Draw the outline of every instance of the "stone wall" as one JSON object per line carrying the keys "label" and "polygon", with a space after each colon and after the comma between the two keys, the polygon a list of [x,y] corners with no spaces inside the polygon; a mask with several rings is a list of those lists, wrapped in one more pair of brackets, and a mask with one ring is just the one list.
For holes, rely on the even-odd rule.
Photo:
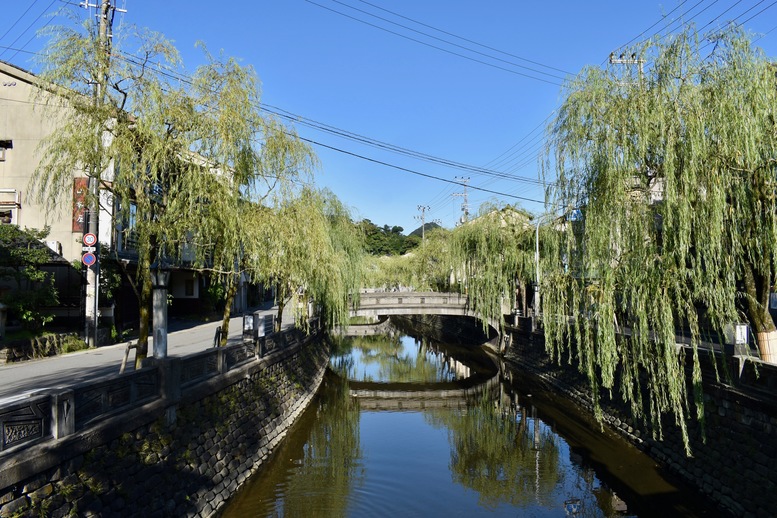
{"label": "stone wall", "polygon": [[87,348],[87,346],[77,334],[72,333],[68,334],[54,334],[21,340],[16,340],[0,347],[0,364],[9,363],[57,355]]}
{"label": "stone wall", "polygon": [[0,466],[5,473],[0,480],[7,481],[16,474],[16,482],[0,486],[0,517],[46,516],[51,517],[74,516],[210,516],[261,466],[298,416],[308,405],[322,381],[329,355],[328,344],[309,340],[292,348],[278,350],[264,358],[198,384],[181,394],[177,404],[167,405],[156,402],[112,418],[92,429],[24,450],[24,460]]}
{"label": "stone wall", "polygon": [[[663,421],[663,440],[656,439],[647,425],[633,419],[625,405],[603,393],[601,399],[605,422],[675,475],[700,491],[721,509],[721,513],[739,517],[773,517],[777,504],[777,391],[777,367],[730,357],[714,359],[707,354],[700,354],[704,381],[704,426],[695,417],[686,421],[691,441],[692,456],[686,455],[680,430],[669,416]],[[523,328],[512,329],[512,345],[507,355],[508,360],[549,388],[589,410],[593,408],[590,388],[586,378],[579,373],[574,365],[554,363],[545,352],[543,335],[530,333],[530,324],[526,321]],[[716,379],[713,361],[717,362],[720,380]]]}

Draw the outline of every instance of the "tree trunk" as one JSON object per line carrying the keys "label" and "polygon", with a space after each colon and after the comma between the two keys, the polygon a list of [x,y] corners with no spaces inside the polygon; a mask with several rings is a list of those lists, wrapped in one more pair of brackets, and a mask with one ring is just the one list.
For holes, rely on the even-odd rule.
{"label": "tree trunk", "polygon": [[152,288],[149,276],[143,276],[139,305],[139,324],[137,348],[135,366],[135,370],[139,369],[142,360],[146,358],[148,354],[148,342],[151,319]]}
{"label": "tree trunk", "polygon": [[286,297],[279,297],[277,301],[278,309],[277,315],[275,323],[275,332],[280,332],[282,328],[282,323],[283,313],[286,303]]}
{"label": "tree trunk", "polygon": [[770,276],[760,275],[751,265],[747,264],[744,269],[744,278],[748,315],[754,333],[761,358],[764,362],[777,364],[777,328],[769,311],[769,300],[771,289],[771,285],[769,281]]}
{"label": "tree trunk", "polygon": [[231,314],[231,306],[237,293],[238,283],[234,276],[231,276],[227,282],[227,287],[225,295],[225,304],[223,314],[221,329],[221,335],[220,346],[226,346],[229,330],[229,326]]}

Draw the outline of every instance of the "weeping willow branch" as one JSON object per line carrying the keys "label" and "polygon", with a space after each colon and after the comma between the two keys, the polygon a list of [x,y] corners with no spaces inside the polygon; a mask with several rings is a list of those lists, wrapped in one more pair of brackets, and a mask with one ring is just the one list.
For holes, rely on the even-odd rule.
{"label": "weeping willow branch", "polygon": [[[581,223],[556,233],[543,285],[544,321],[548,350],[557,359],[575,360],[589,379],[595,398],[601,389],[618,391],[634,412],[661,437],[664,416],[673,416],[688,446],[686,422],[696,405],[696,417],[703,416],[698,347],[704,335],[717,335],[743,314],[757,331],[762,360],[777,361],[777,352],[772,345],[777,331],[765,303],[773,281],[777,238],[774,167],[777,150],[777,86],[773,67],[737,28],[709,37],[717,44],[711,55],[701,55],[704,38],[689,28],[673,37],[647,42],[631,50],[654,64],[637,84],[623,84],[617,70],[586,69],[568,84],[565,101],[552,125],[543,167],[545,176],[557,176],[549,195],[555,205],[580,207]],[[689,360],[674,345],[678,328],[690,333],[692,354]],[[684,362],[692,362],[693,402],[688,398]],[[744,281],[749,303],[742,307],[738,286]],[[616,321],[631,333],[617,333]]]}

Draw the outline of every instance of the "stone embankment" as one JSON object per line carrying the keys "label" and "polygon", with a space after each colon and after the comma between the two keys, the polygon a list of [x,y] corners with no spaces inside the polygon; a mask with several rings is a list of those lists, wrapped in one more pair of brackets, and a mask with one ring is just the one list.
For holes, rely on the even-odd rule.
{"label": "stone embankment", "polygon": [[[149,517],[174,516],[212,516],[246,480],[259,469],[296,419],[307,407],[321,383],[328,362],[329,348],[320,338],[309,338],[289,347],[276,349],[265,357],[252,360],[228,371],[185,386],[179,393],[165,394],[166,381],[162,381],[162,398],[135,409],[106,418],[98,424],[58,440],[52,439],[27,448],[16,456],[11,449],[0,456],[0,517],[127,516]],[[161,376],[170,376],[170,370],[160,369]]]}
{"label": "stone embankment", "polygon": [[[679,428],[669,416],[665,416],[662,424],[663,438],[657,438],[647,424],[633,419],[630,411],[615,395],[612,400],[606,392],[601,393],[601,403],[605,422],[636,446],[712,501],[725,513],[739,517],[772,517],[777,507],[777,442],[773,439],[777,428],[777,367],[753,359],[700,353],[703,379],[704,409],[703,425],[697,418],[686,419],[692,455],[687,455]],[[592,412],[593,408],[590,387],[586,378],[565,361],[559,364],[551,360],[545,351],[543,335],[531,332],[530,321],[526,320],[511,330],[512,344],[506,358],[548,388]],[[686,365],[687,379],[691,380],[691,365]],[[689,394],[694,393],[689,381]]]}

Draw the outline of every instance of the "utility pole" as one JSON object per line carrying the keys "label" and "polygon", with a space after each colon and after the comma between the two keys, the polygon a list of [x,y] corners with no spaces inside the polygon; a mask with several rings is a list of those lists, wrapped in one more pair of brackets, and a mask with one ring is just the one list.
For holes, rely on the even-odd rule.
{"label": "utility pole", "polygon": [[[99,263],[99,217],[100,205],[99,200],[102,162],[98,159],[90,165],[89,185],[90,201],[87,213],[87,229],[94,241],[91,251],[86,249],[90,243],[84,242],[85,253],[83,259],[87,269],[86,276],[87,281],[85,303],[85,340],[90,348],[96,347],[99,318],[99,282],[100,278]],[[98,39],[100,46],[100,50],[96,57],[98,66],[98,75],[95,79],[94,100],[94,106],[97,117],[102,112],[101,107],[104,102],[110,62],[112,27],[113,20],[116,9],[112,4],[111,0],[100,0],[99,4],[90,4],[87,0],[79,5],[87,9],[95,8],[99,9],[97,14],[99,21]],[[102,146],[102,132],[98,127],[95,142],[95,146]],[[101,151],[96,149],[96,156],[101,156]],[[87,261],[89,253],[95,254]]]}
{"label": "utility pole", "polygon": [[420,216],[415,216],[415,219],[420,220],[422,225],[421,227],[422,231],[422,245],[425,241],[425,212],[431,209],[429,206],[418,205],[417,207],[421,214]]}
{"label": "utility pole", "polygon": [[468,177],[458,177],[458,175],[455,179],[462,183],[464,187],[464,193],[453,193],[452,196],[459,196],[463,197],[463,201],[461,209],[463,214],[460,219],[459,224],[465,224],[468,220],[469,213],[468,194],[467,189],[470,178]]}

